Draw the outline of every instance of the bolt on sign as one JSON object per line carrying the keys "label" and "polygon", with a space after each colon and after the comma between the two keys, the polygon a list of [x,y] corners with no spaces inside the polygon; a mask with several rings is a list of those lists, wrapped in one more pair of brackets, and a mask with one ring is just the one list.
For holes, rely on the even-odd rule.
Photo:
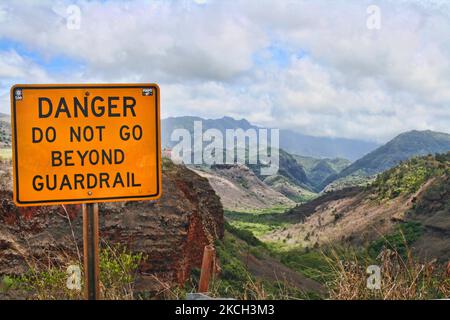
{"label": "bolt on sign", "polygon": [[13,136],[14,200],[18,206],[45,205],[158,199],[161,193],[160,102],[159,86],[152,84],[127,84],[89,85],[14,85],[11,90],[11,107]]}

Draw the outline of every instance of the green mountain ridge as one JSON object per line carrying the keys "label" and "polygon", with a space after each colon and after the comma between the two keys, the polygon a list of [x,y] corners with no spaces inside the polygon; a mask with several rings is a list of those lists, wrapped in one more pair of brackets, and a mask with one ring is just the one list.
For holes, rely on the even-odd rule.
{"label": "green mountain ridge", "polygon": [[317,158],[301,156],[297,155],[293,155],[296,160],[305,170],[308,179],[310,183],[313,187],[315,191],[320,192],[323,184],[330,176],[334,176],[340,173],[340,172],[351,164],[349,160],[340,158],[330,159],[317,159]]}
{"label": "green mountain ridge", "polygon": [[247,165],[260,179],[273,188],[287,197],[297,202],[311,198],[314,194],[314,185],[310,182],[304,169],[296,160],[294,156],[281,149],[279,151],[279,169],[276,175],[268,176],[261,176],[261,165],[255,165],[249,164]]}
{"label": "green mountain ridge", "polygon": [[323,187],[335,181],[340,179],[344,180],[353,177],[367,177],[375,175],[387,170],[397,165],[401,162],[416,156],[420,156],[429,154],[444,153],[450,150],[450,134],[431,131],[421,131],[413,130],[399,135],[387,143],[358,160],[343,170],[338,174],[330,177],[324,182]]}

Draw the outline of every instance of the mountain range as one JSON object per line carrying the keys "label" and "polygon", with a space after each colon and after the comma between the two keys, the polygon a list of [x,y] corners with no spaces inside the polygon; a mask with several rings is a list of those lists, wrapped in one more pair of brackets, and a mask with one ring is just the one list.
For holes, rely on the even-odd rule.
{"label": "mountain range", "polygon": [[329,176],[322,185],[322,188],[336,180],[346,180],[357,177],[364,177],[373,176],[389,169],[395,166],[401,162],[409,159],[413,157],[430,154],[443,153],[450,151],[450,134],[431,131],[418,131],[414,130],[399,135],[384,145],[371,152],[347,167],[338,174],[333,176]]}
{"label": "mountain range", "polygon": [[[309,136],[288,130],[280,130],[280,169],[276,177],[259,177],[280,192],[292,199],[296,198],[292,189],[293,185],[302,188],[302,191],[320,192],[328,186],[333,185],[332,189],[367,183],[367,178],[389,169],[401,162],[416,156],[439,153],[444,153],[450,150],[450,134],[430,131],[409,131],[399,135],[384,145],[379,146],[374,143],[348,139],[315,137]],[[220,119],[203,119],[199,117],[173,117],[162,120],[162,145],[172,147],[176,142],[170,141],[170,136],[173,130],[183,128],[193,133],[194,121],[201,121],[203,130],[212,129],[218,129],[224,136],[227,129],[259,129],[260,127],[250,124],[246,119],[236,120],[230,117],[224,117]],[[259,172],[259,165],[248,165],[257,176]]]}
{"label": "mountain range", "polygon": [[[280,148],[290,153],[319,158],[344,158],[353,161],[358,159],[364,155],[378,147],[379,145],[375,143],[358,140],[340,138],[316,137],[303,134],[290,130],[280,130]],[[184,128],[193,134],[194,121],[202,121],[203,130],[212,129],[216,129],[225,134],[226,129],[236,129],[240,128],[244,130],[262,128],[251,124],[246,119],[236,120],[230,117],[225,117],[218,119],[205,119],[198,117],[185,116],[181,117],[171,117],[162,120],[162,147],[173,147],[177,142],[171,141],[170,137],[174,129]]]}
{"label": "mountain range", "polygon": [[[416,156],[439,153],[444,153],[450,151],[450,135],[446,133],[427,131],[409,131],[399,135],[384,145],[378,146],[373,143],[356,140],[333,138],[313,137],[287,130],[280,130],[280,168],[276,176],[268,177],[260,177],[259,165],[252,165],[248,166],[259,178],[277,191],[283,194],[292,200],[303,199],[306,193],[309,197],[312,193],[321,191],[328,187],[334,186],[330,189],[340,188],[364,183],[368,177],[372,177],[391,168],[404,161]],[[224,117],[220,119],[205,119],[198,117],[184,116],[186,117],[173,117],[162,120],[162,147],[173,147],[177,142],[170,141],[170,136],[175,129],[187,129],[192,135],[195,121],[201,121],[203,130],[212,129],[217,129],[225,135],[226,129],[260,129],[260,127],[253,125],[244,119],[236,120],[230,117]],[[0,114],[0,148],[11,148],[11,128],[8,115]],[[352,163],[353,158],[361,156]],[[300,192],[301,198],[297,197]]]}

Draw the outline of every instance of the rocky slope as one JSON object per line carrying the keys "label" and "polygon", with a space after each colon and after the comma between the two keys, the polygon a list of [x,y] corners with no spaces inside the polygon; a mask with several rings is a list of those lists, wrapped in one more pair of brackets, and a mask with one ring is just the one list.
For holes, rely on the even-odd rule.
{"label": "rocky slope", "polygon": [[279,206],[293,206],[294,202],[280,193],[272,189],[258,178],[249,168],[243,165],[235,164],[237,165],[216,165],[209,168],[202,167],[192,168],[196,173],[208,179],[210,183],[220,198],[225,209],[230,210],[251,210],[267,208]]}
{"label": "rocky slope", "polygon": [[[101,241],[124,244],[133,252],[142,252],[148,257],[140,266],[136,287],[137,291],[152,291],[156,284],[153,275],[164,281],[182,283],[187,279],[192,268],[200,267],[204,247],[223,237],[223,209],[219,199],[206,179],[201,177],[187,168],[165,161],[163,173],[163,197],[157,201],[150,201],[100,204],[100,233]],[[77,261],[77,246],[82,253],[82,220],[80,206],[63,206],[18,208],[12,203],[12,194],[9,189],[11,177],[4,168],[2,178],[4,186],[0,192],[0,275],[24,273],[27,269],[27,262],[31,259],[48,260],[54,263],[62,263],[68,260]]]}
{"label": "rocky slope", "polygon": [[285,241],[288,245],[310,247],[333,243],[349,243],[366,246],[383,236],[393,231],[395,226],[404,223],[414,223],[418,225],[421,232],[412,245],[419,255],[441,259],[450,259],[450,153],[447,154],[413,159],[398,166],[382,174],[369,186],[364,188],[358,187],[330,192],[306,204],[298,206],[285,215],[285,219],[291,222],[290,226],[267,235],[263,239],[270,241]]}

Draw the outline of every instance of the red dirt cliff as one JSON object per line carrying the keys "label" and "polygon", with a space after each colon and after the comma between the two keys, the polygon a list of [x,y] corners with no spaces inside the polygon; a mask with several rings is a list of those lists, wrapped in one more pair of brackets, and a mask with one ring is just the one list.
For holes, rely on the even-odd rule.
{"label": "red dirt cliff", "polygon": [[[192,269],[201,266],[203,247],[223,237],[223,209],[219,198],[211,187],[208,181],[185,167],[166,162],[163,172],[163,197],[157,201],[150,201],[100,204],[100,233],[101,241],[126,245],[133,252],[141,252],[148,257],[140,266],[136,290],[150,290],[154,284],[154,276],[163,281],[182,283],[188,278]],[[63,206],[17,208],[12,201],[12,193],[9,187],[3,187],[0,191],[0,274],[20,274],[27,270],[27,260],[33,258],[50,261],[54,263],[63,263],[67,254],[74,262],[78,260],[77,247],[82,254],[82,227],[81,206]],[[9,169],[3,165],[0,175],[3,186],[11,186]]]}

